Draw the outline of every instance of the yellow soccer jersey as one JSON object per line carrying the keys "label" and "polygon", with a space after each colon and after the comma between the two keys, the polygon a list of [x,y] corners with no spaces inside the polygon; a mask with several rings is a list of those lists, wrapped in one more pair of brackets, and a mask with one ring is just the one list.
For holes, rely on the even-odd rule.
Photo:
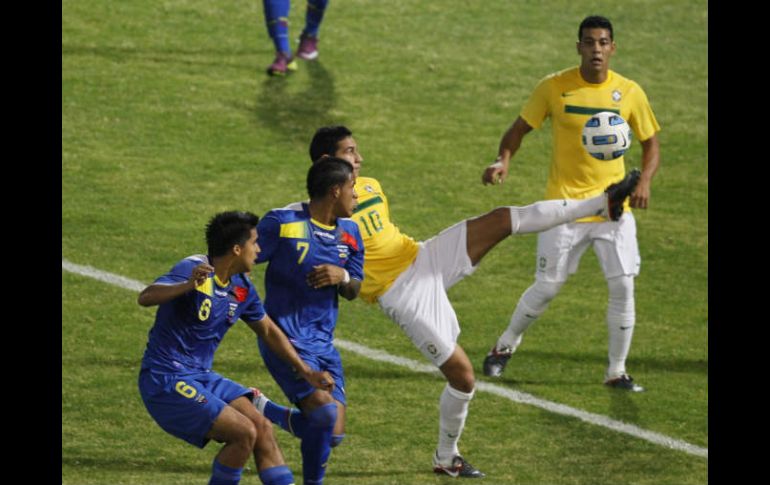
{"label": "yellow soccer jersey", "polygon": [[376,179],[365,177],[357,177],[355,188],[358,198],[358,206],[351,218],[358,224],[364,245],[364,278],[359,296],[365,300],[372,303],[389,288],[397,277],[410,266],[416,257],[419,247],[412,238],[403,234],[390,220],[388,200]]}
{"label": "yellow soccer jersey", "polygon": [[[552,160],[545,195],[545,199],[585,199],[601,194],[607,186],[622,179],[625,173],[623,157],[610,161],[603,161],[591,157],[582,146],[582,129],[590,115],[603,111],[619,113],[629,124],[637,141],[643,141],[653,137],[660,129],[645,93],[638,84],[610,70],[606,82],[599,84],[592,84],[584,81],[578,68],[571,68],[547,76],[540,81],[522,110],[521,117],[533,128],[540,128],[547,117],[551,117],[553,144]],[[579,222],[604,221],[603,217],[596,216],[580,219]],[[630,211],[628,200],[624,210]]]}

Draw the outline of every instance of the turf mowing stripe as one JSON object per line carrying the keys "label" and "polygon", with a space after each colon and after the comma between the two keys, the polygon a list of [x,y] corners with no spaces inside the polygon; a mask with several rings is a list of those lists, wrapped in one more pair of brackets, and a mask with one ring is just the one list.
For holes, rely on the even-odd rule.
{"label": "turf mowing stripe", "polygon": [[[588,423],[600,426],[666,447],[700,457],[708,458],[708,449],[701,447],[626,423],[603,416],[542,399],[529,394],[486,382],[476,382],[477,390],[500,396],[518,403],[530,405],[558,414],[574,417]],[[433,366],[410,359],[393,355],[383,351],[366,347],[357,343],[336,338],[334,342],[337,347],[355,353],[372,360],[384,362],[408,368],[412,371],[440,375],[439,371]],[[62,270],[88,277],[130,290],[141,291],[146,285],[138,281],[91,267],[74,264],[62,258]]]}

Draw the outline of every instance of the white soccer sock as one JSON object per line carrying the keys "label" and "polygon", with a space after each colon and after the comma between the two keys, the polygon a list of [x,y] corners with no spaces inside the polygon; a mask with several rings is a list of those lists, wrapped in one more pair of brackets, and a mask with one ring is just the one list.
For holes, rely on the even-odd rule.
{"label": "white soccer sock", "polygon": [[260,392],[259,395],[252,398],[252,403],[260,413],[264,415],[264,411],[265,405],[270,401],[265,395]]}
{"label": "white soccer sock", "polygon": [[496,350],[501,351],[507,348],[514,352],[521,342],[524,332],[537,318],[540,314],[536,314],[525,305],[522,297],[519,301],[515,310],[512,315],[508,326],[496,343]]}
{"label": "white soccer sock", "polygon": [[570,222],[583,217],[601,215],[606,212],[607,203],[606,194],[602,194],[593,198],[582,200],[569,199],[540,201],[523,207],[510,206],[512,234],[523,234],[543,231],[564,223]]}
{"label": "white soccer sock", "polygon": [[626,373],[625,364],[630,348],[635,322],[634,276],[624,276],[608,279],[609,297],[607,316],[607,321],[609,336],[609,365],[607,371],[607,378],[616,377]]}
{"label": "white soccer sock", "polygon": [[457,444],[464,427],[465,422],[468,412],[469,403],[475,393],[475,389],[469,393],[465,393],[453,388],[447,383],[440,397],[439,436],[437,452],[439,461],[445,464],[451,464],[451,458],[460,453]]}
{"label": "white soccer sock", "polygon": [[547,308],[550,302],[558,293],[563,283],[548,282],[536,280],[534,284],[528,288],[520,298],[516,308],[512,315],[508,326],[504,333],[500,336],[496,345],[496,349],[500,351],[507,347],[515,351],[521,341],[523,334],[527,329]]}

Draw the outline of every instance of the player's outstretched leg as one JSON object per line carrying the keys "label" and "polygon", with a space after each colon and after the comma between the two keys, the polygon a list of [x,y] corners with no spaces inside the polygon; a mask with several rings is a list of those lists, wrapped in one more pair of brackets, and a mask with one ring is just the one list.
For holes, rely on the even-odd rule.
{"label": "player's outstretched leg", "polygon": [[510,235],[542,232],[562,224],[586,217],[604,215],[614,220],[622,215],[624,201],[633,191],[639,180],[640,172],[634,169],[621,181],[608,187],[605,193],[592,198],[579,200],[569,199],[540,201],[523,207],[515,206],[499,207],[482,216],[466,220],[467,236],[467,253],[474,266],[498,243]]}
{"label": "player's outstretched leg", "polygon": [[622,214],[624,201],[632,193],[639,181],[640,173],[637,168],[628,173],[624,179],[607,187],[604,194],[592,198],[577,200],[571,199],[542,201],[523,207],[511,207],[511,233],[516,234],[521,234],[545,231],[559,225],[585,217],[603,215],[614,221],[618,221]]}
{"label": "player's outstretched leg", "polygon": [[618,221],[623,213],[623,207],[625,199],[632,194],[640,179],[641,173],[638,169],[632,169],[623,180],[607,187],[606,192],[608,200],[608,206],[607,213],[609,218],[613,221]]}

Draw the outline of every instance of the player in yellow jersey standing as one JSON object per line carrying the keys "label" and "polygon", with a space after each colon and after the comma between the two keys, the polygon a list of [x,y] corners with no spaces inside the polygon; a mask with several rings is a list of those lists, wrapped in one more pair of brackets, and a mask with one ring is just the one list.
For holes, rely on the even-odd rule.
{"label": "player in yellow jersey standing", "polygon": [[[657,133],[660,129],[644,92],[638,84],[609,69],[609,62],[616,49],[612,25],[607,18],[590,15],[579,25],[577,51],[581,58],[580,66],[551,74],[540,81],[516,120],[503,136],[496,161],[486,169],[482,177],[484,184],[504,182],[508,173],[510,160],[520,147],[523,137],[550,117],[552,125],[553,152],[545,199],[587,199],[601,193],[607,185],[624,178],[624,157],[609,161],[592,158],[581,145],[582,128],[590,115],[603,111],[619,113],[629,123],[642,147],[642,173],[638,184],[630,197],[630,207],[646,209],[649,202],[651,181],[660,164]],[[581,256],[589,246],[593,247],[608,283],[609,293],[607,320],[609,335],[609,362],[604,381],[608,386],[633,391],[644,391],[626,372],[625,363],[630,347],[635,322],[634,279],[639,273],[640,261],[634,216],[627,209],[621,219],[615,222],[600,216],[586,218],[539,233],[535,281],[521,297],[506,329],[484,360],[484,375],[498,377],[521,341],[523,333],[545,310],[570,275],[576,271]]]}
{"label": "player in yellow jersey standing", "polygon": [[485,476],[461,457],[457,446],[475,389],[475,378],[471,363],[464,351],[457,343],[460,330],[457,317],[447,297],[447,290],[464,277],[472,273],[485,254],[498,243],[510,235],[541,231],[589,215],[608,214],[613,220],[621,217],[625,200],[637,184],[639,172],[635,171],[618,183],[585,200],[559,200],[543,201],[524,207],[499,207],[484,215],[457,223],[425,242],[417,242],[401,232],[390,219],[388,200],[377,179],[358,176],[363,161],[351,132],[343,126],[322,127],[315,133],[310,146],[310,160],[317,161],[328,155],[351,161],[357,177],[355,187],[358,198],[358,205],[352,217],[359,226],[364,246],[364,277],[359,296],[370,303],[377,302],[385,313],[398,324],[424,356],[439,368],[448,381],[439,401],[439,439],[433,462],[434,472],[457,477],[479,478]]}

